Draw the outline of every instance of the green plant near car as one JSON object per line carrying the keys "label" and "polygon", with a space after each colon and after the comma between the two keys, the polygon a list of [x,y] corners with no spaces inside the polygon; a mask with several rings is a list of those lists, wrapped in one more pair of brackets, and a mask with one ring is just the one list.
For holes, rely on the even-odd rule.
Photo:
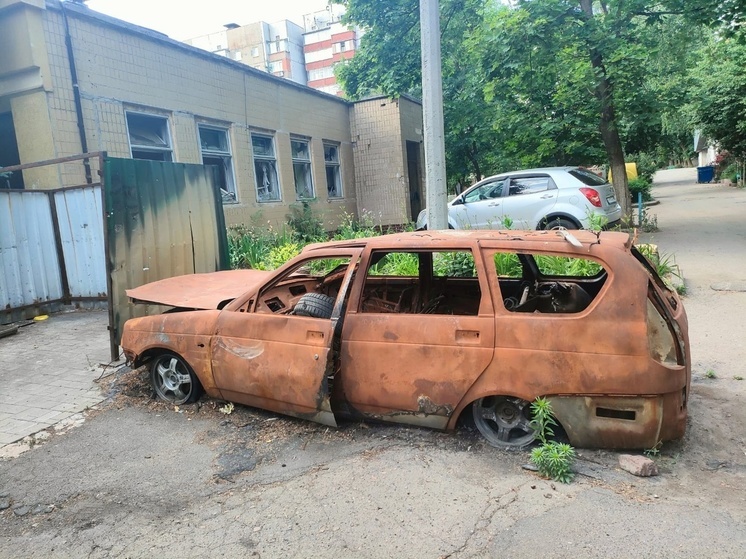
{"label": "green plant near car", "polygon": [[538,469],[539,475],[564,483],[569,483],[573,478],[572,465],[576,455],[575,451],[571,445],[550,440],[555,434],[553,429],[557,424],[554,418],[551,403],[545,398],[539,397],[531,405],[531,411],[533,416],[532,423],[535,433],[535,439],[542,444],[532,450],[530,460]]}

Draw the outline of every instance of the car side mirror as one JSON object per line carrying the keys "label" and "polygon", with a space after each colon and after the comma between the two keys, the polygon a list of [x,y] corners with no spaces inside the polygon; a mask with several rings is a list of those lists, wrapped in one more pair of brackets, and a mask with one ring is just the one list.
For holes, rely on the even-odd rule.
{"label": "car side mirror", "polygon": [[452,205],[460,205],[465,203],[462,197],[460,196],[459,196],[452,201]]}

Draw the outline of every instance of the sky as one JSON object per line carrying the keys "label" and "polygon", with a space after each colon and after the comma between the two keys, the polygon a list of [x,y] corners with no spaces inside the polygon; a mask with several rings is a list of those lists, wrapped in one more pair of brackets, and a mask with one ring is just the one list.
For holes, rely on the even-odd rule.
{"label": "sky", "polygon": [[224,24],[233,23],[243,25],[259,21],[273,22],[286,19],[302,24],[302,16],[308,13],[325,9],[328,0],[204,0],[200,1],[168,0],[88,0],[85,5],[94,10],[142,26],[159,31],[176,40],[182,40],[222,30]]}

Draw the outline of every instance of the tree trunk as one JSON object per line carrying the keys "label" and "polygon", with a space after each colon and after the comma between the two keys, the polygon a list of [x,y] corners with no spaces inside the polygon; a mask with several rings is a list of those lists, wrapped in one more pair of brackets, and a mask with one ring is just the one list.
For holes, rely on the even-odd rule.
{"label": "tree trunk", "polygon": [[[623,150],[616,122],[613,94],[613,85],[607,75],[602,53],[597,50],[594,45],[588,44],[591,64],[598,77],[595,89],[595,96],[599,100],[601,109],[599,129],[610,162],[612,178],[616,197],[622,209],[623,219],[629,220],[631,216],[631,205]],[[593,20],[593,0],[579,0],[581,9],[588,20]]]}

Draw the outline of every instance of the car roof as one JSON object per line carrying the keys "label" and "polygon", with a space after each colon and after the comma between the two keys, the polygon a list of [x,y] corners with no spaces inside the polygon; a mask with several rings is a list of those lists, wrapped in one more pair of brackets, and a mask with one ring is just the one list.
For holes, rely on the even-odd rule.
{"label": "car roof", "polygon": [[509,176],[540,173],[545,174],[556,172],[568,172],[568,171],[580,168],[576,166],[559,166],[557,167],[549,167],[526,169],[519,170],[500,173],[486,178],[479,182],[490,179],[499,178]]}
{"label": "car roof", "polygon": [[430,249],[439,247],[448,248],[463,242],[496,243],[506,244],[515,249],[520,249],[524,245],[531,245],[535,250],[537,243],[553,250],[561,250],[566,247],[568,252],[577,252],[580,248],[573,245],[572,240],[578,241],[586,252],[593,245],[613,246],[619,249],[629,248],[631,241],[631,234],[620,232],[595,232],[584,230],[565,231],[561,230],[454,230],[450,230],[405,232],[365,238],[317,243],[306,246],[303,252],[332,248],[364,248],[369,247],[373,249],[384,248],[389,249],[398,247],[413,249],[419,248]]}

